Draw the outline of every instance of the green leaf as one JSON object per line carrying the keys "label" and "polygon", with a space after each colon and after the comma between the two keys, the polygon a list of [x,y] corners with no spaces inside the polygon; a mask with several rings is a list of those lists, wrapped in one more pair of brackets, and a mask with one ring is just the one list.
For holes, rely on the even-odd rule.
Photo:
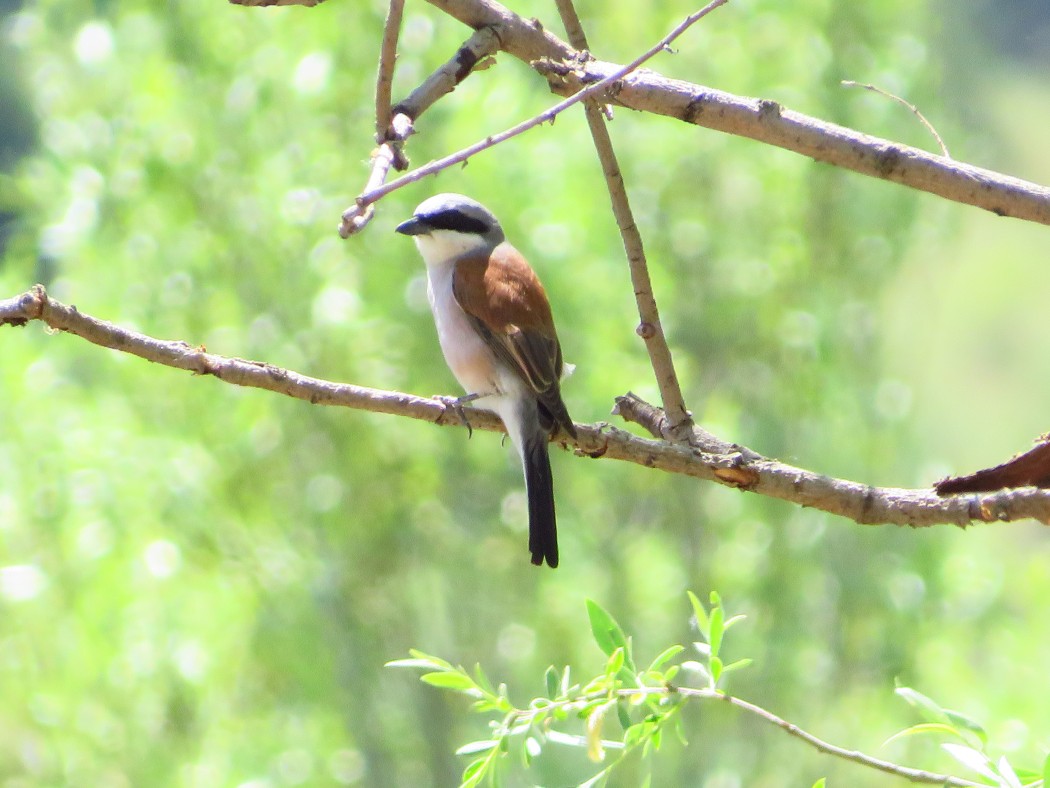
{"label": "green leaf", "polygon": [[745,620],[748,617],[744,614],[738,614],[731,617],[725,621],[723,628],[724,631],[726,631],[732,626],[741,621]]}
{"label": "green leaf", "polygon": [[423,682],[435,687],[467,693],[475,697],[482,697],[483,693],[476,686],[470,677],[458,672],[443,672],[439,673],[428,673],[420,677]]}
{"label": "green leaf", "polygon": [[611,656],[617,648],[627,650],[627,639],[622,629],[612,616],[593,600],[587,599],[586,604],[592,632],[595,641],[598,646],[607,656]]}
{"label": "green leaf", "polygon": [[523,763],[526,768],[530,767],[533,759],[541,754],[542,750],[542,744],[539,738],[530,735],[525,738],[522,747],[522,757]]}
{"label": "green leaf", "polygon": [[429,670],[456,670],[451,664],[437,657],[433,657],[413,648],[409,648],[407,653],[412,655],[412,659],[398,660],[394,660],[384,663],[383,667],[420,667]]}
{"label": "green leaf", "polygon": [[1023,786],[1029,786],[1042,780],[1042,772],[1018,767],[1013,770]]}
{"label": "green leaf", "polygon": [[485,696],[474,702],[471,706],[472,710],[479,713],[483,713],[493,711],[509,712],[510,710],[502,699],[494,699],[490,696]]}
{"label": "green leaf", "polygon": [[618,700],[617,705],[616,705],[619,722],[624,731],[625,731],[631,727],[632,723],[630,715],[630,705],[628,701],[622,698]]}
{"label": "green leaf", "polygon": [[724,610],[720,607],[713,607],[710,614],[710,635],[708,641],[710,646],[712,658],[718,657],[722,641],[722,637],[724,632]]}
{"label": "green leaf", "polygon": [[674,679],[680,671],[681,665],[671,665],[667,670],[664,675],[664,679],[665,683],[672,683]]}
{"label": "green leaf", "polygon": [[942,707],[931,699],[915,690],[907,687],[898,687],[894,692],[919,711],[921,715],[931,722],[937,722],[950,725],[950,719]]}
{"label": "green leaf", "polygon": [[483,757],[475,760],[468,765],[462,774],[460,788],[473,788],[479,784],[485,775],[486,766],[489,762],[487,757]]}
{"label": "green leaf", "polygon": [[420,667],[429,670],[433,670],[439,666],[428,660],[392,660],[389,662],[384,662],[382,667]]}
{"label": "green leaf", "polygon": [[586,683],[578,693],[582,695],[590,695],[596,692],[601,692],[607,690],[609,683],[609,678],[603,673]]}
{"label": "green leaf", "polygon": [[445,670],[453,670],[455,669],[452,664],[440,658],[415,649],[409,649],[410,656],[415,657],[413,658],[429,661],[435,665],[435,666]]}
{"label": "green leaf", "polygon": [[635,746],[647,733],[652,724],[646,720],[644,720],[629,727],[625,732],[623,743],[626,749]]}
{"label": "green leaf", "polygon": [[666,649],[654,659],[648,669],[650,671],[656,671],[684,650],[684,646],[678,645],[673,645]]}
{"label": "green leaf", "polygon": [[612,702],[616,702],[614,698],[605,697],[595,698],[589,701],[580,708],[577,715],[581,719],[588,719],[595,711],[601,707],[606,706]]}
{"label": "green leaf", "polygon": [[663,686],[666,682],[666,680],[663,673],[659,671],[645,670],[637,677],[644,686]]}
{"label": "green leaf", "polygon": [[489,751],[500,744],[500,740],[477,740],[463,745],[455,751],[455,755],[466,755]]}
{"label": "green leaf", "polygon": [[1000,785],[1004,788],[1022,788],[1021,782],[1018,776],[1005,756],[1001,756],[997,764],[997,769],[1001,780]]}
{"label": "green leaf", "polygon": [[496,695],[496,692],[480,664],[476,662],[474,671],[476,684],[487,694],[492,695]]}
{"label": "green leaf", "polygon": [[584,782],[580,784],[578,788],[597,788],[597,786],[604,784],[609,772],[612,766],[609,766],[599,772]]}
{"label": "green leaf", "polygon": [[998,776],[990,767],[990,761],[983,753],[971,747],[949,743],[944,743],[940,746],[963,765],[980,775],[998,783]]}
{"label": "green leaf", "polygon": [[606,665],[605,674],[610,677],[615,676],[624,666],[624,650],[618,647],[609,658]]}
{"label": "green leaf", "polygon": [[705,640],[709,640],[709,631],[710,633],[709,619],[705,608],[696,595],[691,591],[686,591],[690,601],[698,628]]}
{"label": "green leaf", "polygon": [[1050,786],[1050,754],[1048,754],[1043,764],[1042,773],[1042,778],[1044,782],[1044,786]]}
{"label": "green leaf", "polygon": [[723,675],[732,671],[741,669],[750,666],[754,661],[750,658],[744,658],[722,666],[722,673]]}
{"label": "green leaf", "polygon": [[709,663],[711,675],[711,680],[712,686],[717,685],[721,677],[723,670],[723,664],[721,659],[716,656],[712,656]]}
{"label": "green leaf", "polygon": [[925,734],[939,734],[952,736],[961,738],[960,732],[950,725],[942,723],[920,723],[900,731],[888,738],[883,744],[884,747],[901,738],[914,735]]}
{"label": "green leaf", "polygon": [[825,788],[826,784],[826,778],[822,777],[813,784],[812,788]]}
{"label": "green leaf", "polygon": [[558,697],[559,683],[559,676],[558,672],[552,664],[547,669],[545,673],[545,681],[547,697],[551,699]]}
{"label": "green leaf", "polygon": [[988,741],[987,734],[981,725],[969,717],[965,715],[950,709],[943,709],[944,713],[955,727],[971,733],[979,740],[982,746],[986,746]]}
{"label": "green leaf", "polygon": [[678,739],[683,746],[688,746],[688,741],[685,735],[681,715],[676,715],[673,721],[673,729]]}

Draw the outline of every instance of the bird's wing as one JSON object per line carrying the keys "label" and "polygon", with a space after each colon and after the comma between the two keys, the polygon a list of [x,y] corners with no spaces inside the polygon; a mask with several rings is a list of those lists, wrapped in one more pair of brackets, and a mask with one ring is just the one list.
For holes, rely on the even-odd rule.
{"label": "bird's wing", "polygon": [[489,255],[467,257],[457,262],[453,277],[453,295],[481,336],[497,357],[515,371],[535,393],[553,421],[574,435],[575,431],[560,396],[560,379],[563,365],[561,349],[544,289],[535,273],[520,254],[510,244],[502,243]]}

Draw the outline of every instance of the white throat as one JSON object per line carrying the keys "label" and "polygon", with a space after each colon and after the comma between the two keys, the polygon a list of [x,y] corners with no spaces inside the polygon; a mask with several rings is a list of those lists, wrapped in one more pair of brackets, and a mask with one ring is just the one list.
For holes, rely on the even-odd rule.
{"label": "white throat", "polygon": [[428,234],[414,236],[414,241],[427,267],[442,266],[449,266],[457,260],[468,255],[490,250],[494,248],[489,240],[476,234],[464,233],[448,230],[435,230]]}

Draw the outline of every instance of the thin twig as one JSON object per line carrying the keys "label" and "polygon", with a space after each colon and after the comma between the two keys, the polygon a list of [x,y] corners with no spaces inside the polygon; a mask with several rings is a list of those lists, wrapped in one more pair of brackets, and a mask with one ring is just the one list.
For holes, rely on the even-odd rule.
{"label": "thin twig", "polygon": [[[861,524],[891,524],[917,526],[1012,521],[1031,518],[1050,525],[1050,490],[1027,488],[940,498],[933,489],[878,488],[841,479],[836,479],[765,458],[749,449],[716,439],[713,451],[639,437],[607,424],[577,425],[579,439],[573,444],[560,434],[555,442],[574,446],[577,456],[619,460],[729,486],[839,515]],[[316,404],[339,406],[417,419],[447,426],[463,426],[457,415],[440,400],[322,380],[264,363],[220,356],[183,342],[159,340],[97,319],[49,298],[40,284],[24,294],[0,302],[0,325],[19,325],[38,320],[59,331],[71,333],[95,344],[123,352],[166,366],[215,377],[229,384],[264,389]],[[489,411],[470,409],[469,423],[475,430],[504,431],[498,417]],[[638,400],[629,414],[640,423],[647,421]],[[659,422],[659,409],[646,406],[654,415],[650,421]],[[625,398],[620,398],[621,413],[627,413]]]}
{"label": "thin twig", "polygon": [[298,5],[310,7],[316,6],[326,0],[229,0],[229,3],[244,6],[260,7],[271,6],[283,6]]}
{"label": "thin twig", "polygon": [[[668,439],[680,439],[692,435],[692,418],[687,409],[670,350],[663,329],[649,271],[642,237],[632,211],[621,171],[604,116],[597,101],[590,98],[583,103],[588,125],[605,178],[613,211],[624,245],[640,321],[636,331],[645,344],[669,422]],[[586,36],[572,0],[556,0],[556,5],[572,45],[579,51],[590,51]]]}
{"label": "thin twig", "polygon": [[[1002,215],[1050,225],[1050,188],[858,132],[783,108],[777,101],[742,97],[680,80],[673,80],[647,69],[635,71],[617,83],[615,93],[605,96],[604,101],[640,111],[663,115],[703,127],[764,142],[839,167],[925,191],[956,202],[972,205]],[[620,70],[620,65],[595,60],[579,63],[579,53],[542,27],[515,14],[494,0],[428,0],[431,4],[471,27],[499,26],[502,49],[546,75],[553,90],[564,96]]]}
{"label": "thin twig", "polygon": [[[414,121],[440,98],[449,93],[473,71],[484,69],[491,61],[490,55],[498,49],[498,37],[492,28],[482,28],[474,33],[457,51],[453,57],[434,72],[404,99],[388,110],[391,116],[389,124],[377,133],[382,135],[381,144],[373,151],[371,172],[365,186],[365,193],[378,188],[385,182],[391,168],[404,170],[408,163],[403,152],[404,143],[414,131]],[[339,229],[340,236],[346,238],[364,228],[374,215],[374,205],[356,203],[344,211]],[[377,80],[377,114],[381,101],[378,97],[379,89]]]}
{"label": "thin twig", "polygon": [[861,83],[850,80],[842,80],[841,84],[846,87],[859,87],[880,94],[897,102],[908,108],[926,128],[935,139],[941,149],[943,156],[950,159],[951,157],[947,147],[942,138],[933,126],[916,106],[901,97],[881,88],[869,83]]}
{"label": "thin twig", "polygon": [[654,46],[627,65],[623,66],[543,112],[504,131],[493,135],[453,154],[431,162],[377,188],[365,191],[356,198],[355,203],[342,215],[344,225],[368,206],[396,190],[465,161],[478,153],[502,143],[535,127],[552,121],[559,114],[575,104],[604,92],[644,63],[665,49],[692,25],[717,8],[725,4],[729,0],[713,0],[707,6],[686,18]]}
{"label": "thin twig", "polygon": [[936,773],[904,766],[870,756],[855,750],[849,750],[827,742],[800,728],[796,725],[759,706],[716,690],[674,686],[673,691],[666,688],[635,688],[618,690],[617,694],[622,697],[630,697],[639,695],[668,697],[673,694],[705,700],[719,700],[750,713],[803,741],[818,751],[866,767],[894,775],[916,783],[950,786],[954,788],[969,788],[983,784],[958,777]]}
{"label": "thin twig", "polygon": [[397,48],[403,16],[404,0],[390,0],[387,16],[385,22],[379,60],[375,95],[376,115],[376,143],[381,145],[388,141],[391,123],[391,93],[394,69],[397,55]]}
{"label": "thin twig", "polygon": [[[414,129],[411,118],[401,112],[393,116],[387,133],[388,139],[374,150],[371,157],[371,170],[365,186],[366,190],[377,188],[385,182],[391,168],[403,169],[404,157],[402,151],[403,142],[413,133]],[[344,213],[343,220],[339,228],[340,235],[344,238],[361,230],[370,222],[374,215],[374,205],[367,205],[361,210],[351,215]]]}
{"label": "thin twig", "polygon": [[494,27],[482,27],[474,32],[448,61],[436,70],[404,99],[398,102],[393,109],[393,113],[403,113],[414,119],[418,119],[426,110],[442,97],[452,92],[469,74],[486,69],[496,62],[493,56],[500,49],[500,38]]}

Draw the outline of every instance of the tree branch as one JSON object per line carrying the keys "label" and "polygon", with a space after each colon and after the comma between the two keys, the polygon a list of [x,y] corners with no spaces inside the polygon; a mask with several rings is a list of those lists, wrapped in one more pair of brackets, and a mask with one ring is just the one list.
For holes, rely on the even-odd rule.
{"label": "tree branch", "polygon": [[[801,740],[819,752],[863,766],[897,776],[914,783],[947,786],[954,788],[970,788],[985,785],[967,779],[905,766],[870,756],[856,750],[850,750],[825,741],[760,706],[732,696],[716,689],[703,689],[668,685],[663,687],[624,688],[616,691],[617,697],[625,699],[654,696],[671,699],[676,695],[701,701],[713,700],[722,701],[751,714]],[[583,696],[560,705],[570,708],[580,702],[592,700],[592,696]],[[605,697],[606,693],[595,693],[593,697]]]}
{"label": "tree branch", "polygon": [[[393,19],[388,15],[377,79],[377,140],[380,146],[372,153],[372,168],[363,193],[368,194],[377,190],[384,184],[391,168],[402,170],[407,168],[408,162],[403,153],[403,144],[414,131],[414,120],[443,96],[453,91],[458,84],[475,70],[486,68],[492,62],[488,57],[499,49],[498,37],[492,29],[486,28],[477,31],[459,48],[454,56],[433,73],[405,99],[386,111],[382,110],[384,99],[389,102],[389,84],[384,90],[384,73],[394,65],[388,49],[396,46],[396,36],[391,32]],[[355,203],[344,211],[338,231],[341,237],[346,238],[364,228],[375,214],[372,202],[365,202],[359,197]],[[390,120],[383,124],[383,114]]]}
{"label": "tree branch", "polygon": [[[604,116],[596,99],[588,99],[584,104],[584,110],[596,151],[604,173],[613,211],[624,245],[640,321],[636,331],[644,341],[661,395],[664,411],[669,414],[670,428],[665,436],[669,439],[681,439],[682,434],[689,435],[693,426],[691,415],[687,408],[660,318],[640,231],[634,218],[616,155]],[[584,31],[572,0],[555,0],[559,13],[573,46],[582,51],[589,49]]]}
{"label": "tree branch", "polygon": [[[669,79],[649,70],[637,70],[616,81],[616,89],[601,100],[640,111],[664,115],[718,131],[754,139],[869,176],[887,180],[998,214],[1050,225],[1050,188],[828,123],[784,108],[775,101],[739,96],[684,81]],[[428,0],[431,4],[474,29],[492,25],[499,33],[502,48],[546,76],[554,91],[565,95],[607,79],[622,68],[617,64],[581,58],[581,54],[532,20],[525,20],[493,0]]]}
{"label": "tree branch", "polygon": [[[698,689],[675,686],[672,692],[690,697],[720,700],[752,714],[810,745],[819,752],[900,777],[915,783],[930,784],[960,788],[983,785],[977,782],[949,775],[935,773],[900,765],[870,756],[855,750],[849,750],[827,742],[811,734],[788,721],[759,706],[716,690]],[[619,693],[623,696],[654,693],[643,690],[624,690]],[[667,695],[667,690],[660,690],[663,694]]]}
{"label": "tree branch", "polygon": [[[641,438],[607,424],[577,425],[579,437],[574,446],[577,456],[619,460],[718,483],[846,517],[860,524],[889,524],[923,526],[1034,519],[1050,525],[1050,490],[1028,488],[941,498],[931,489],[877,488],[845,480],[831,478],[762,457],[754,451],[714,438],[707,445],[717,451]],[[320,380],[262,362],[220,356],[184,342],[159,340],[83,314],[76,309],[49,298],[41,285],[21,295],[0,301],[0,325],[22,325],[38,319],[54,329],[74,334],[95,344],[199,375],[210,375],[230,384],[264,389],[317,404],[340,406],[418,419],[446,426],[462,426],[458,416],[437,399]],[[663,412],[631,396],[618,398],[617,411],[626,419],[658,431]],[[499,418],[487,411],[470,409],[470,425],[477,430],[503,431]],[[572,445],[562,434],[557,441],[564,446]]]}
{"label": "tree branch", "polygon": [[404,10],[404,0],[390,0],[380,51],[375,95],[376,113],[376,144],[383,144],[387,139],[392,117],[391,106],[391,93],[394,69],[397,56],[397,47]]}
{"label": "tree branch", "polygon": [[[354,204],[344,212],[339,234],[344,238],[356,230],[349,229],[358,216],[369,210],[371,205],[391,192],[465,161],[478,153],[508,140],[544,123],[551,122],[559,114],[573,105],[607,90],[615,83],[666,48],[691,26],[715,9],[725,4],[729,0],[712,0],[703,9],[688,16],[655,45],[625,66],[621,66],[602,79],[577,91],[570,91],[569,97],[537,115],[502,132],[489,136],[475,144],[450,155],[429,163],[395,180],[364,192],[357,197]],[[503,40],[499,28],[495,27],[496,34]]]}
{"label": "tree branch", "polygon": [[318,5],[326,0],[228,0],[232,4],[255,7],[268,6],[280,6],[299,5],[311,7]]}

